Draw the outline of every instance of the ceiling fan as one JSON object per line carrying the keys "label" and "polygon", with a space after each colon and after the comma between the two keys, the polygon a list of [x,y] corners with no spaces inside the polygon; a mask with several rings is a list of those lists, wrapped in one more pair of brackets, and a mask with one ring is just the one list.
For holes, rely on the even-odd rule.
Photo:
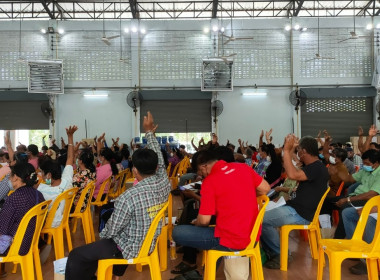
{"label": "ceiling fan", "polygon": [[356,39],[354,40],[367,37],[371,37],[369,36],[367,36],[357,35],[356,30],[356,26],[355,11],[355,7],[354,9],[354,15],[353,17],[354,27],[353,31],[350,31],[350,36],[347,38],[339,41],[338,43],[341,43],[349,40]]}
{"label": "ceiling fan", "polygon": [[116,35],[107,37],[105,31],[105,9],[104,0],[103,1],[103,35],[101,39],[106,45],[110,46],[111,44],[110,40],[120,37],[122,35]]}
{"label": "ceiling fan", "polygon": [[224,42],[224,44],[228,44],[229,42],[233,42],[239,40],[253,40],[253,37],[234,37],[233,30],[233,21],[231,17],[231,36],[226,36],[223,31],[222,36],[227,38],[227,41]]}
{"label": "ceiling fan", "polygon": [[314,58],[307,60],[305,61],[307,62],[317,60],[327,60],[336,59],[332,57],[328,57],[322,56],[320,54],[320,30],[319,19],[319,15],[318,17],[318,29],[317,27],[318,33],[318,38],[317,40],[318,44],[318,48],[317,53],[316,53]]}

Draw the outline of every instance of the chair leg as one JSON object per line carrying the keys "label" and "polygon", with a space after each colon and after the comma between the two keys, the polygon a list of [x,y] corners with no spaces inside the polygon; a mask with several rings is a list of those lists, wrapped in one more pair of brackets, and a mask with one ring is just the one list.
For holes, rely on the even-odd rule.
{"label": "chair leg", "polygon": [[216,259],[213,257],[207,251],[206,255],[207,254],[205,265],[204,274],[204,280],[211,280],[215,279],[216,275],[216,265],[217,259]]}
{"label": "chair leg", "polygon": [[65,225],[63,230],[65,231],[66,235],[66,239],[68,247],[68,252],[71,252],[72,248],[73,249],[70,229],[68,224]]}
{"label": "chair leg", "polygon": [[142,272],[142,264],[141,263],[137,263],[136,266],[136,271],[141,272]]}
{"label": "chair leg", "polygon": [[151,255],[150,257],[149,270],[150,268],[151,278],[153,280],[161,280],[161,273],[160,268],[159,257],[157,251],[158,250],[154,250]]}
{"label": "chair leg", "polygon": [[157,247],[158,245],[159,262],[160,266],[160,270],[163,271],[167,270],[167,259],[168,257],[167,238],[168,225],[164,225],[166,226],[162,227],[161,233],[159,237],[158,238],[158,242]]}
{"label": "chair leg", "polygon": [[366,261],[367,263],[368,279],[371,280],[378,280],[378,266],[377,259],[367,259]]}
{"label": "chair leg", "polygon": [[288,261],[288,251],[289,243],[288,245],[289,239],[289,230],[283,227],[282,227],[280,231],[280,269],[283,271],[287,271]]}
{"label": "chair leg", "polygon": [[324,252],[322,248],[323,247],[320,247],[318,253],[319,253],[318,260],[318,265],[317,276],[317,280],[322,280],[323,276],[324,262]]}
{"label": "chair leg", "polygon": [[35,268],[36,274],[36,279],[39,280],[43,280],[42,270],[41,266],[41,262],[39,253],[38,246],[36,246],[36,247],[33,251],[33,256]]}
{"label": "chair leg", "polygon": [[329,259],[329,266],[330,280],[340,280],[341,278],[341,265],[342,259],[334,254],[332,254]]}
{"label": "chair leg", "polygon": [[73,219],[72,222],[72,233],[75,233],[77,229],[77,226],[78,218],[76,217],[71,218]]}
{"label": "chair leg", "polygon": [[[251,259],[251,263],[252,279],[264,280],[263,271],[262,261],[261,258],[260,246],[258,243],[255,248],[255,256],[252,256]],[[256,275],[256,277],[253,276]]]}
{"label": "chair leg", "polygon": [[63,258],[64,258],[64,251],[63,232],[59,230],[57,232],[56,230],[54,234],[53,235],[54,245],[55,255],[55,259],[57,260]]}
{"label": "chair leg", "polygon": [[98,266],[97,279],[100,280],[112,280],[112,270],[113,266],[111,265],[103,264]]}
{"label": "chair leg", "polygon": [[309,242],[311,255],[313,259],[317,259],[318,257],[318,253],[317,236],[317,232],[314,230],[309,230],[308,232],[309,238]]}
{"label": "chair leg", "polygon": [[17,272],[17,270],[18,264],[16,263],[15,262],[12,270],[12,274],[18,273]]}
{"label": "chair leg", "polygon": [[32,254],[29,254],[21,258],[20,259],[20,263],[22,274],[22,279],[34,280],[35,279],[33,262],[33,258]]}
{"label": "chair leg", "polygon": [[90,226],[91,242],[95,242],[95,238],[94,229],[92,215],[91,211],[89,210],[87,215],[88,221],[89,226]]}
{"label": "chair leg", "polygon": [[82,216],[81,220],[84,234],[86,244],[92,243],[91,242],[91,237],[90,228],[88,222],[89,222],[86,215],[87,215],[86,213]]}

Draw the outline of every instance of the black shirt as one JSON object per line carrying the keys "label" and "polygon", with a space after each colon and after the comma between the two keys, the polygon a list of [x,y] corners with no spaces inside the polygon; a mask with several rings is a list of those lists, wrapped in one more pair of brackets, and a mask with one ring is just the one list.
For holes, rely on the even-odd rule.
{"label": "black shirt", "polygon": [[300,216],[309,221],[312,221],[316,210],[321,198],[327,189],[329,176],[328,171],[321,161],[317,160],[317,161],[303,167],[302,169],[307,177],[307,181],[301,181],[295,193],[295,197],[287,202],[287,205],[293,207]]}

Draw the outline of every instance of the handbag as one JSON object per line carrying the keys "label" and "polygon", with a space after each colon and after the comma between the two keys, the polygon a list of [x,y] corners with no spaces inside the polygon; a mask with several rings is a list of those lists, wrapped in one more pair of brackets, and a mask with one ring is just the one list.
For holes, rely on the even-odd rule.
{"label": "handbag", "polygon": [[9,248],[13,241],[13,237],[9,235],[0,235],[0,254],[4,254],[5,251]]}

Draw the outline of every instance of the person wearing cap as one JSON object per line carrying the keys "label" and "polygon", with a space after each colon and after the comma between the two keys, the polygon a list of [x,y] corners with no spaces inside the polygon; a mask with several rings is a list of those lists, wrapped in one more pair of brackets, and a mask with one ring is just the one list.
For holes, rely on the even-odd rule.
{"label": "person wearing cap", "polygon": [[357,166],[361,167],[363,164],[361,157],[354,153],[353,149],[351,148],[353,147],[346,147],[347,154],[347,158],[354,163],[355,166]]}

